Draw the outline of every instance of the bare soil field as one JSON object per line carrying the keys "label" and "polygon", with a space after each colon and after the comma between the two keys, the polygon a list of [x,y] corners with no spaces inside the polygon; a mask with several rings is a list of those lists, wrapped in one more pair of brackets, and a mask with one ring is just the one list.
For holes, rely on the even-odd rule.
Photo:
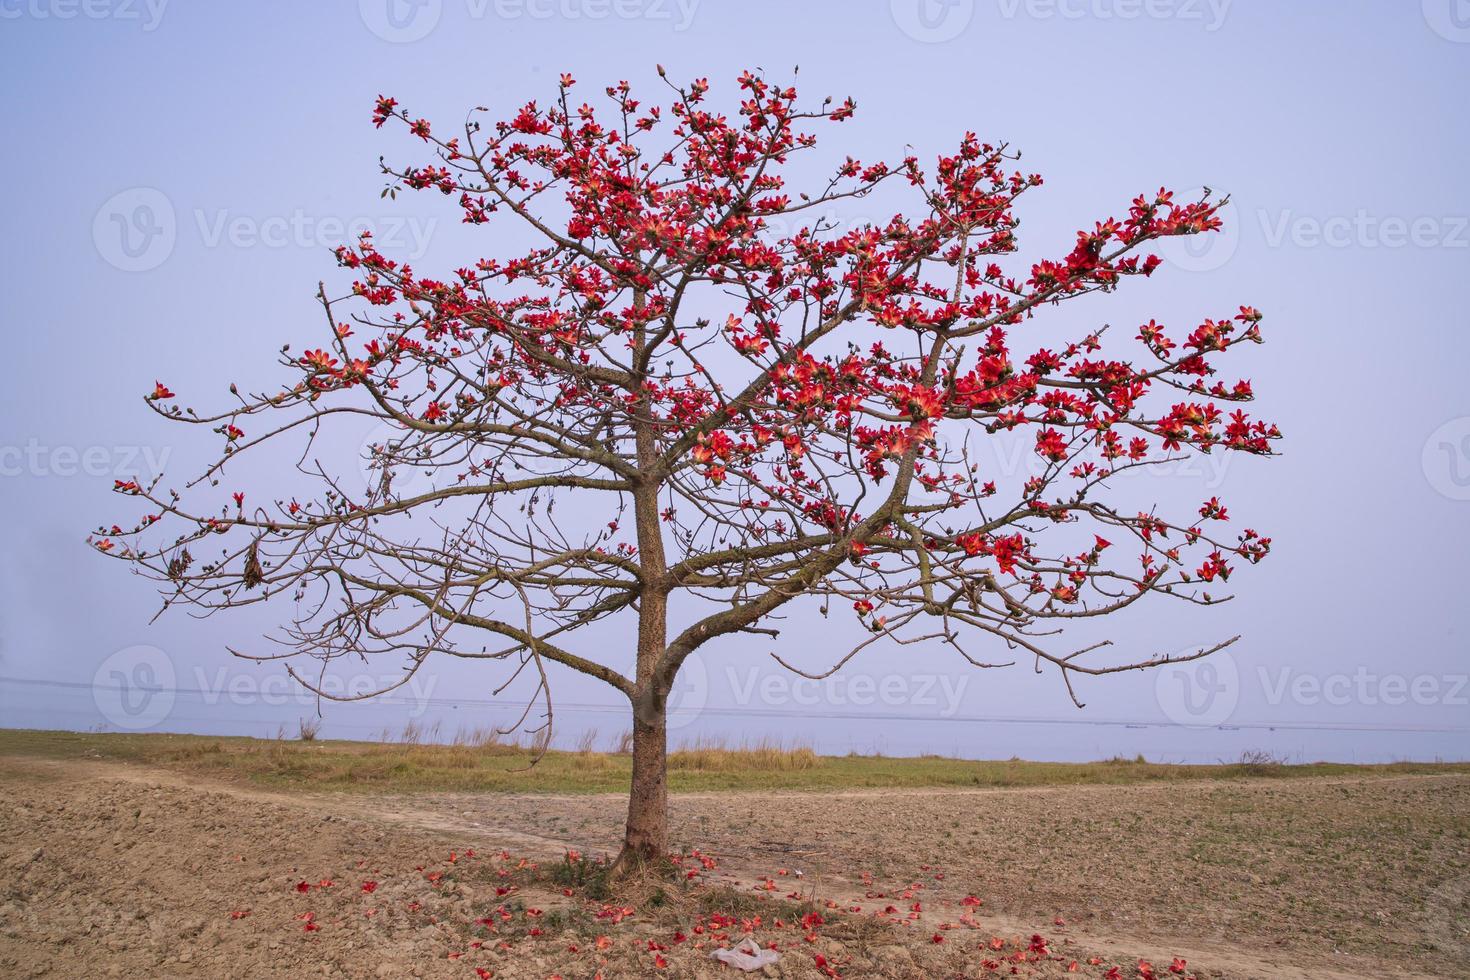
{"label": "bare soil field", "polygon": [[1393,976],[1470,977],[1470,777],[1462,773],[1211,780],[1132,785],[689,792],[673,797],[675,833],[683,854],[679,883],[649,881],[611,895],[568,850],[593,857],[615,850],[624,801],[617,794],[328,792],[274,787],[139,762],[0,754],[0,976],[617,978],[740,976],[709,956],[748,935],[781,953],[767,977],[1359,978]]}

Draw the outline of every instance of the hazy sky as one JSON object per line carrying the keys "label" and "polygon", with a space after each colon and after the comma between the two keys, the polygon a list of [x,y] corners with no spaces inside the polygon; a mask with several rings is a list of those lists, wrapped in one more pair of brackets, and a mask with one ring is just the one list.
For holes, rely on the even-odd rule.
{"label": "hazy sky", "polygon": [[[391,93],[415,113],[451,126],[476,104],[510,115],[522,101],[547,98],[564,70],[592,89],[624,77],[656,98],[656,62],[677,79],[709,75],[719,102],[745,66],[797,79],[807,96],[855,96],[858,119],[828,134],[821,153],[870,159],[946,151],[967,130],[1014,145],[1048,184],[1022,200],[1023,254],[1064,252],[1073,232],[1160,185],[1231,193],[1230,230],[1203,251],[1172,250],[1159,274],[1087,309],[1126,328],[1153,317],[1177,327],[1250,304],[1264,311],[1266,343],[1238,360],[1259,395],[1254,410],[1283,427],[1282,458],[1211,460],[1155,478],[1160,499],[1225,498],[1237,520],[1276,538],[1271,560],[1232,579],[1238,598],[1216,609],[1162,608],[1107,624],[1103,632],[1137,654],[1174,651],[1243,633],[1228,655],[1191,671],[1112,677],[1083,684],[1084,711],[1072,707],[1055,675],[1020,668],[978,674],[940,651],[875,651],[823,689],[796,684],[747,639],[708,650],[680,690],[676,737],[799,738],[823,748],[1086,759],[1121,753],[1213,761],[1258,746],[1299,758],[1470,757],[1465,565],[1470,549],[1470,180],[1470,5],[1461,0],[1387,2],[1227,0],[900,0],[864,3],[685,0],[364,0],[358,2],[217,4],[176,0],[0,0],[0,71],[3,75],[3,329],[11,347],[0,388],[0,725],[269,733],[315,711],[273,672],[229,658],[224,644],[250,646],[275,619],[254,612],[200,622],[175,613],[152,625],[153,589],[83,545],[87,531],[133,513],[108,491],[117,476],[192,473],[216,445],[211,435],[161,424],[139,401],[159,377],[195,404],[276,381],[275,350],[316,336],[315,282],[336,272],[327,249],[369,226],[383,251],[437,272],[506,250],[435,194],[381,201],[377,156],[408,160],[415,147],[369,122],[375,95]],[[448,732],[508,717],[487,701],[500,675],[472,664],[437,664],[389,702],[325,706],[324,736],[355,737],[417,719]],[[561,739],[591,727],[607,741],[626,725],[608,689],[560,677]],[[795,619],[784,630],[815,667],[829,651],[823,626]],[[628,637],[605,633],[581,646],[626,660]],[[358,445],[345,444],[339,463],[350,474]],[[993,464],[1015,465],[1004,445]]]}

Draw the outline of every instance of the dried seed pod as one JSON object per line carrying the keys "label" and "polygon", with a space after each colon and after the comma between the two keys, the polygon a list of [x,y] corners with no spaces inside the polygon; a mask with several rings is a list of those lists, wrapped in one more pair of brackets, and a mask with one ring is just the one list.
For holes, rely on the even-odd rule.
{"label": "dried seed pod", "polygon": [[243,583],[247,589],[251,589],[259,585],[263,580],[263,569],[258,557],[258,537],[251,544],[246,554],[245,563],[242,578]]}
{"label": "dried seed pod", "polygon": [[183,577],[192,563],[192,557],[188,549],[184,548],[170,560],[167,569],[167,573],[170,580],[177,582]]}

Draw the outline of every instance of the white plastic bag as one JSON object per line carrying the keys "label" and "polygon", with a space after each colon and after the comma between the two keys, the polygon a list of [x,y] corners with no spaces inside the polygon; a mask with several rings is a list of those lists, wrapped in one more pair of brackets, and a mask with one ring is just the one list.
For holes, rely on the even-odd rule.
{"label": "white plastic bag", "polygon": [[710,955],[725,964],[747,972],[759,971],[766,966],[778,962],[778,953],[773,950],[763,949],[749,935],[732,949],[715,949]]}

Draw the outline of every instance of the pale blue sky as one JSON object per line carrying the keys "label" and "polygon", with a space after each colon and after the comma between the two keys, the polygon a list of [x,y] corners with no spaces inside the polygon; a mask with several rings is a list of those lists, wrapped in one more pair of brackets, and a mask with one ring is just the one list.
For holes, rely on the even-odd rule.
{"label": "pale blue sky", "polygon": [[[1232,193],[1231,232],[1202,254],[1176,253],[1155,278],[1087,309],[1115,323],[1184,323],[1252,304],[1264,311],[1267,344],[1244,355],[1262,414],[1282,424],[1284,457],[1176,473],[1157,481],[1161,499],[1222,495],[1239,519],[1276,537],[1272,560],[1233,579],[1238,599],[1215,610],[1165,609],[1108,624],[1105,633],[1138,652],[1176,650],[1243,632],[1230,660],[1196,677],[1125,676],[1088,683],[1078,712],[1053,677],[1023,669],[975,674],[941,653],[878,652],[851,672],[868,680],[816,693],[796,688],[748,642],[710,650],[688,693],[682,735],[799,737],[825,748],[1075,758],[1141,752],[1153,758],[1215,760],[1257,745],[1308,758],[1470,757],[1464,560],[1470,549],[1470,303],[1470,126],[1470,6],[1462,2],[1271,2],[1267,0],[898,0],[868,3],[680,0],[450,0],[219,4],[170,0],[0,0],[0,71],[3,75],[3,329],[13,348],[0,389],[0,550],[0,725],[79,728],[145,723],[158,729],[267,732],[313,709],[270,692],[266,672],[230,659],[222,647],[259,637],[271,616],[147,622],[157,605],[150,587],[83,546],[90,527],[122,516],[111,479],[165,463],[182,477],[214,447],[211,438],[161,425],[138,401],[157,376],[203,402],[233,380],[254,387],[275,379],[274,351],[315,331],[314,284],[334,271],[327,249],[364,222],[418,267],[447,269],[500,249],[435,195],[380,202],[379,154],[402,160],[413,148],[369,122],[374,95],[392,94],[419,115],[451,124],[480,103],[502,112],[550,93],[563,70],[593,87],[624,77],[654,93],[656,62],[678,78],[707,74],[720,92],[746,66],[789,75],[810,95],[855,96],[858,119],[830,135],[826,154],[898,158],[907,142],[930,157],[968,130],[1013,144],[1048,182],[1021,208],[1023,249],[1035,256],[1158,185]],[[424,717],[452,728],[497,718],[491,709],[439,699],[487,698],[498,674],[447,664],[426,677]],[[324,734],[346,737],[402,724],[415,704],[327,705]],[[570,677],[561,686],[563,738],[588,725],[612,737],[622,718],[573,706],[612,702],[612,693]],[[171,703],[128,715],[108,681],[173,672]],[[787,633],[815,655],[826,641],[817,625],[795,620]]]}

